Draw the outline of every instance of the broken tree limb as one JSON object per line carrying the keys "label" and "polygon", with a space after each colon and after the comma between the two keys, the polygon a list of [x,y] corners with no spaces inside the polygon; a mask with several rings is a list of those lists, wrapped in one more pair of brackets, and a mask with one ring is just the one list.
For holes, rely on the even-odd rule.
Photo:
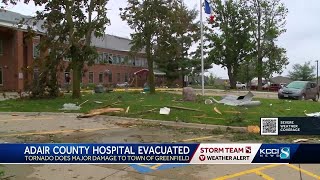
{"label": "broken tree limb", "polygon": [[200,112],[204,112],[201,110],[195,109],[183,107],[177,106],[167,106],[167,107],[175,109],[184,110],[191,111]]}
{"label": "broken tree limb", "polygon": [[214,111],[219,114],[222,115],[222,114],[218,109],[217,107],[214,107]]}
{"label": "broken tree limb", "polygon": [[129,112],[130,106],[128,106],[125,112],[127,114]]}
{"label": "broken tree limb", "polygon": [[80,118],[85,118],[92,117],[98,115],[100,115],[108,113],[115,113],[122,112],[125,110],[122,108],[103,108],[99,109],[96,109],[92,110],[87,114],[81,115],[77,117]]}
{"label": "broken tree limb", "polygon": [[90,100],[87,100],[82,103],[80,104],[79,105],[80,108],[81,106],[82,105],[88,102]]}
{"label": "broken tree limb", "polygon": [[159,108],[155,108],[145,111],[141,111],[136,113],[130,114],[133,115],[139,115],[149,113],[154,111],[158,109]]}
{"label": "broken tree limb", "polygon": [[224,120],[224,118],[208,117],[204,116],[193,116],[191,117],[198,118],[211,119]]}

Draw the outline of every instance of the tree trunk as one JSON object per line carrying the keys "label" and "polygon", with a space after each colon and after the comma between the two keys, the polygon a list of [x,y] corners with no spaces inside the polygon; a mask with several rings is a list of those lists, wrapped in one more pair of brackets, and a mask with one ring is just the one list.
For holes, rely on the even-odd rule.
{"label": "tree trunk", "polygon": [[234,74],[231,72],[231,68],[228,68],[228,74],[230,83],[231,89],[236,89],[236,82]]}
{"label": "tree trunk", "polygon": [[81,67],[79,63],[77,62],[76,61],[73,65],[72,70],[73,68],[73,79],[72,83],[73,89],[72,94],[72,98],[79,98],[81,97],[80,86],[80,82],[81,70],[80,66]]}
{"label": "tree trunk", "polygon": [[[148,65],[148,84],[150,89],[150,93],[153,94],[155,93],[155,85],[153,65],[153,59],[151,53],[151,44],[149,43],[146,46],[147,59]],[[148,42],[152,41],[151,40],[151,37],[150,39],[149,37],[150,41],[146,41]]]}
{"label": "tree trunk", "polygon": [[262,90],[262,78],[263,74],[262,71],[263,73],[262,64],[262,57],[259,57],[258,60],[257,69],[258,67],[258,90]]}

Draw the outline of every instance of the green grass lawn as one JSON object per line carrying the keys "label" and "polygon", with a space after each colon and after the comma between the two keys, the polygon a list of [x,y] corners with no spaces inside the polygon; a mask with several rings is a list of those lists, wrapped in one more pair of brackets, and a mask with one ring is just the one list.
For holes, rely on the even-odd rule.
{"label": "green grass lawn", "polygon": [[[188,122],[238,126],[259,125],[260,117],[274,117],[289,116],[294,117],[301,116],[305,116],[304,111],[308,112],[308,113],[320,111],[319,107],[319,103],[311,101],[295,101],[268,99],[258,99],[263,103],[260,106],[247,108],[241,107],[233,107],[219,104],[205,105],[204,102],[205,97],[199,97],[197,102],[184,102],[180,101],[183,96],[167,93],[158,93],[154,95],[147,94],[143,94],[139,92],[111,92],[113,93],[95,94],[83,94],[82,98],[79,100],[72,99],[70,95],[54,99],[47,99],[33,100],[25,99],[9,100],[0,102],[0,111],[5,112],[66,112],[59,110],[66,103],[73,103],[80,104],[86,100],[90,100],[81,106],[82,107],[80,111],[68,111],[71,112],[80,112],[85,113],[92,109],[103,107],[110,105],[113,107],[118,107],[126,109],[130,105],[130,109],[128,114],[123,113],[113,114],[112,115],[150,119]],[[204,112],[199,112],[171,109],[170,115],[159,115],[159,108],[165,106],[178,106],[196,109],[203,111]],[[214,111],[214,107],[216,107],[221,111],[222,115],[219,114]],[[240,111],[242,114],[235,114],[235,111]],[[98,104],[93,101],[99,101],[103,104]],[[145,112],[152,109],[156,109],[152,112]]]}

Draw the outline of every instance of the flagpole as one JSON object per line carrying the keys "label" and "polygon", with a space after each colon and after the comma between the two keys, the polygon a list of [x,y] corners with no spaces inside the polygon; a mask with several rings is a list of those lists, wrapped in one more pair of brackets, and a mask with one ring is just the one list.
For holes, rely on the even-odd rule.
{"label": "flagpole", "polygon": [[202,94],[204,97],[204,58],[203,55],[204,57],[203,53],[204,55],[203,50],[203,17],[202,13],[203,9],[202,11],[203,7],[202,6],[203,2],[204,1],[200,0],[200,16],[201,32],[201,64],[202,80]]}

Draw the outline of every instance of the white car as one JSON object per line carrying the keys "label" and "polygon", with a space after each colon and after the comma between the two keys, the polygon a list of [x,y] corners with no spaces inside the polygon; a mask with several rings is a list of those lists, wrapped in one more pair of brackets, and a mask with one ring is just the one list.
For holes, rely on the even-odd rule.
{"label": "white car", "polygon": [[239,89],[246,89],[246,84],[239,82],[236,83],[236,88]]}

